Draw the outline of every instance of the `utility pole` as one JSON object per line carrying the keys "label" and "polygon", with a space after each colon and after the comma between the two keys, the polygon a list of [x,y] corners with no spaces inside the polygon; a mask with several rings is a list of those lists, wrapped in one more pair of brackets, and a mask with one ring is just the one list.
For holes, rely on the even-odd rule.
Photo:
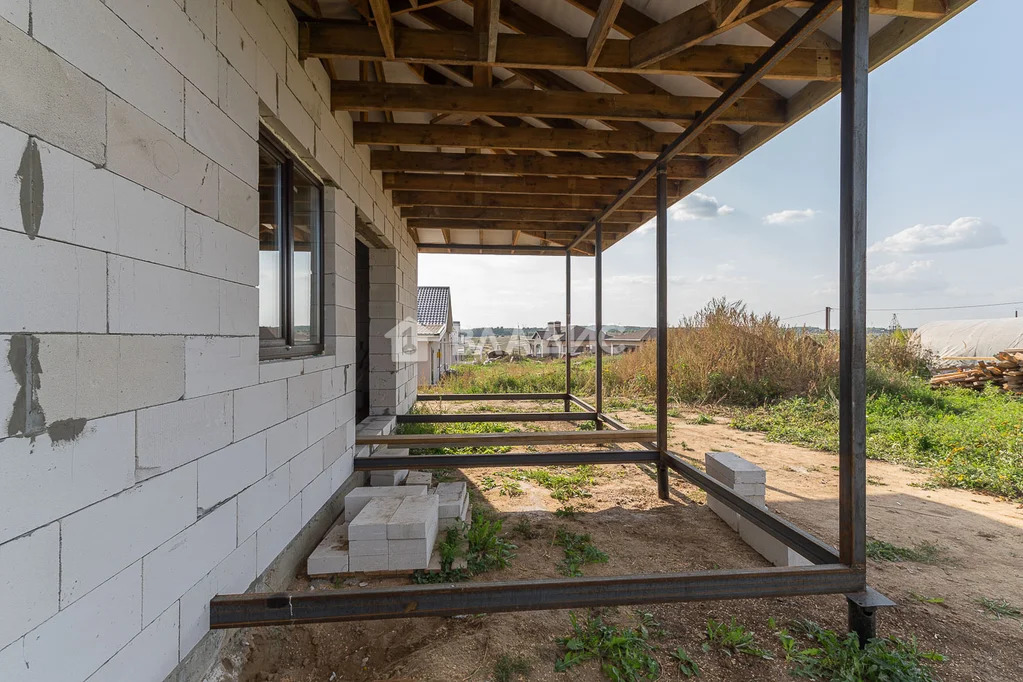
{"label": "utility pole", "polygon": [[831,313],[832,309],[830,306],[826,306],[825,311],[825,328],[826,332],[830,334],[831,328]]}

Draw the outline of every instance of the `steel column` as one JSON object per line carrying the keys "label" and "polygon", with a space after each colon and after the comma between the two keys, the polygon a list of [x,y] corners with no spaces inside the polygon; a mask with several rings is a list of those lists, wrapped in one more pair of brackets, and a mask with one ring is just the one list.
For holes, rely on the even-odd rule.
{"label": "steel column", "polygon": [[[596,225],[595,240],[595,361],[595,410],[598,415],[603,411],[602,367],[603,361],[602,298],[602,222],[598,221]],[[598,418],[595,426],[599,430],[603,428],[603,424]]]}
{"label": "steel column", "polygon": [[668,392],[667,331],[667,174],[665,164],[657,166],[656,178],[657,198],[656,227],[656,370],[657,374],[656,393],[656,432],[659,461],[657,467],[657,482],[659,499],[669,500],[669,491],[667,467],[668,438],[667,431],[667,396]]}
{"label": "steel column", "polygon": [[565,274],[566,278],[565,289],[565,330],[564,334],[565,344],[565,392],[564,409],[567,413],[571,408],[571,402],[568,396],[572,394],[571,379],[571,262],[571,252],[566,249]]}
{"label": "steel column", "polygon": [[[840,189],[840,297],[839,482],[840,557],[842,564],[864,568],[866,560],[866,375],[866,261],[868,69],[869,65],[869,0],[842,0],[841,154]],[[849,600],[849,628],[858,633],[862,646],[876,630],[874,610],[863,608]]]}

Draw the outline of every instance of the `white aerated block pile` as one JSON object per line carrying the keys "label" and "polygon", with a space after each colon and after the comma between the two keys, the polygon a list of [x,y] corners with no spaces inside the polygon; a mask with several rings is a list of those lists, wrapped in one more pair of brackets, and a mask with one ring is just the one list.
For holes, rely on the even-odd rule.
{"label": "white aerated block pile", "polygon": [[367,504],[371,500],[378,497],[391,497],[402,498],[406,496],[427,494],[427,487],[422,485],[410,486],[382,487],[365,487],[355,488],[345,496],[344,512],[346,521],[352,522]]}
{"label": "white aerated block pile", "polygon": [[349,554],[346,547],[348,540],[348,525],[342,518],[330,529],[323,539],[310,555],[307,561],[307,574],[311,576],[349,572]]}
{"label": "white aerated block pile", "polygon": [[[766,509],[765,497],[766,489],[766,470],[731,452],[709,452],[705,454],[706,474],[724,485],[751,504]],[[796,566],[811,565],[809,561],[776,538],[726,505],[720,498],[707,494],[708,507],[732,528],[738,532],[742,540],[776,566]]]}
{"label": "white aerated block pile", "polygon": [[440,530],[446,530],[462,521],[468,523],[469,517],[469,499],[465,482],[448,482],[446,483],[439,483],[436,489],[436,495],[439,499],[438,513]]}
{"label": "white aerated block pile", "polygon": [[405,480],[405,486],[424,485],[428,487],[432,486],[432,473],[423,471],[409,471],[408,475]]}
{"label": "white aerated block pile", "polygon": [[[389,469],[387,470],[372,470],[370,473],[370,485],[375,487],[386,486],[396,486],[400,485],[406,481],[409,473],[409,469],[403,469],[397,470]],[[407,448],[400,449],[394,448],[380,447],[370,455],[371,458],[378,457],[409,457],[409,452]]]}

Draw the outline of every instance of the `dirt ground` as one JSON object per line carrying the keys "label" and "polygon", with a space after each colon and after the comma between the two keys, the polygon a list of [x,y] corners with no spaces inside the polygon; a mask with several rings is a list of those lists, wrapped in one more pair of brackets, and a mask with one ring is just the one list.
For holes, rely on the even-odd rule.
{"label": "dirt ground", "polygon": [[[868,582],[900,604],[879,614],[879,634],[918,638],[921,648],[943,653],[949,660],[934,667],[943,680],[1016,681],[1023,679],[1023,625],[1015,619],[990,617],[977,603],[980,598],[1007,599],[1018,607],[1023,601],[1023,505],[960,490],[928,488],[926,472],[871,460],[868,464],[868,535],[903,547],[932,542],[941,549],[935,564],[869,562]],[[245,682],[274,681],[311,682],[391,680],[492,681],[495,661],[504,653],[526,658],[532,671],[524,680],[602,680],[598,664],[592,661],[564,673],[554,673],[554,661],[564,652],[556,640],[570,632],[568,611],[548,611],[446,618],[426,618],[257,629],[246,631],[230,677]],[[453,472],[469,481],[475,503],[490,506],[504,521],[503,535],[519,546],[509,568],[473,578],[477,580],[509,580],[559,576],[556,567],[564,552],[551,542],[557,527],[591,535],[594,544],[609,555],[609,563],[585,565],[584,575],[607,576],[635,573],[765,566],[766,562],[705,506],[705,494],[673,475],[671,501],[657,500],[653,472],[643,465],[602,465],[590,498],[572,502],[581,512],[569,519],[554,514],[562,505],[539,486],[521,480],[522,496],[501,495],[500,487],[483,492],[478,485],[486,474],[500,480],[491,469]],[[837,461],[835,455],[765,441],[762,436],[729,429],[726,416],[715,417],[714,423],[696,425],[692,414],[670,419],[672,449],[702,465],[703,453],[714,450],[734,451],[768,470],[767,506],[827,542],[837,544]],[[707,619],[727,620],[733,617],[757,635],[758,643],[780,655],[780,649],[766,622],[808,618],[840,632],[845,628],[845,602],[841,595],[645,606],[667,634],[654,640],[665,680],[681,679],[667,653],[681,646],[698,661],[704,680],[790,680],[784,660],[769,661],[700,650]],[[603,610],[604,621],[636,625],[635,608],[623,607]],[[343,589],[360,589],[408,581],[365,577],[346,581]],[[625,410],[614,415],[632,427],[653,423],[653,416]],[[298,578],[294,590],[330,589],[330,581]],[[512,530],[521,519],[528,519],[536,537],[527,538]],[[501,409],[536,409],[535,405],[503,403]],[[543,423],[543,429],[568,429],[569,424]],[[943,598],[943,604],[925,603],[920,598]],[[461,409],[476,410],[480,405],[462,404]]]}

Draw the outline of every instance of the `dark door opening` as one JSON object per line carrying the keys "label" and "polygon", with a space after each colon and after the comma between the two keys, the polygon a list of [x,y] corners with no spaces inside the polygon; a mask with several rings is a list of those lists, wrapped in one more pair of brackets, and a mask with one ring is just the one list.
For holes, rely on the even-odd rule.
{"label": "dark door opening", "polygon": [[370,288],[369,283],[370,277],[369,248],[356,239],[355,264],[355,303],[356,325],[356,388],[356,424],[370,415],[370,401],[369,380],[370,376],[369,347],[369,339],[370,317],[369,312]]}

